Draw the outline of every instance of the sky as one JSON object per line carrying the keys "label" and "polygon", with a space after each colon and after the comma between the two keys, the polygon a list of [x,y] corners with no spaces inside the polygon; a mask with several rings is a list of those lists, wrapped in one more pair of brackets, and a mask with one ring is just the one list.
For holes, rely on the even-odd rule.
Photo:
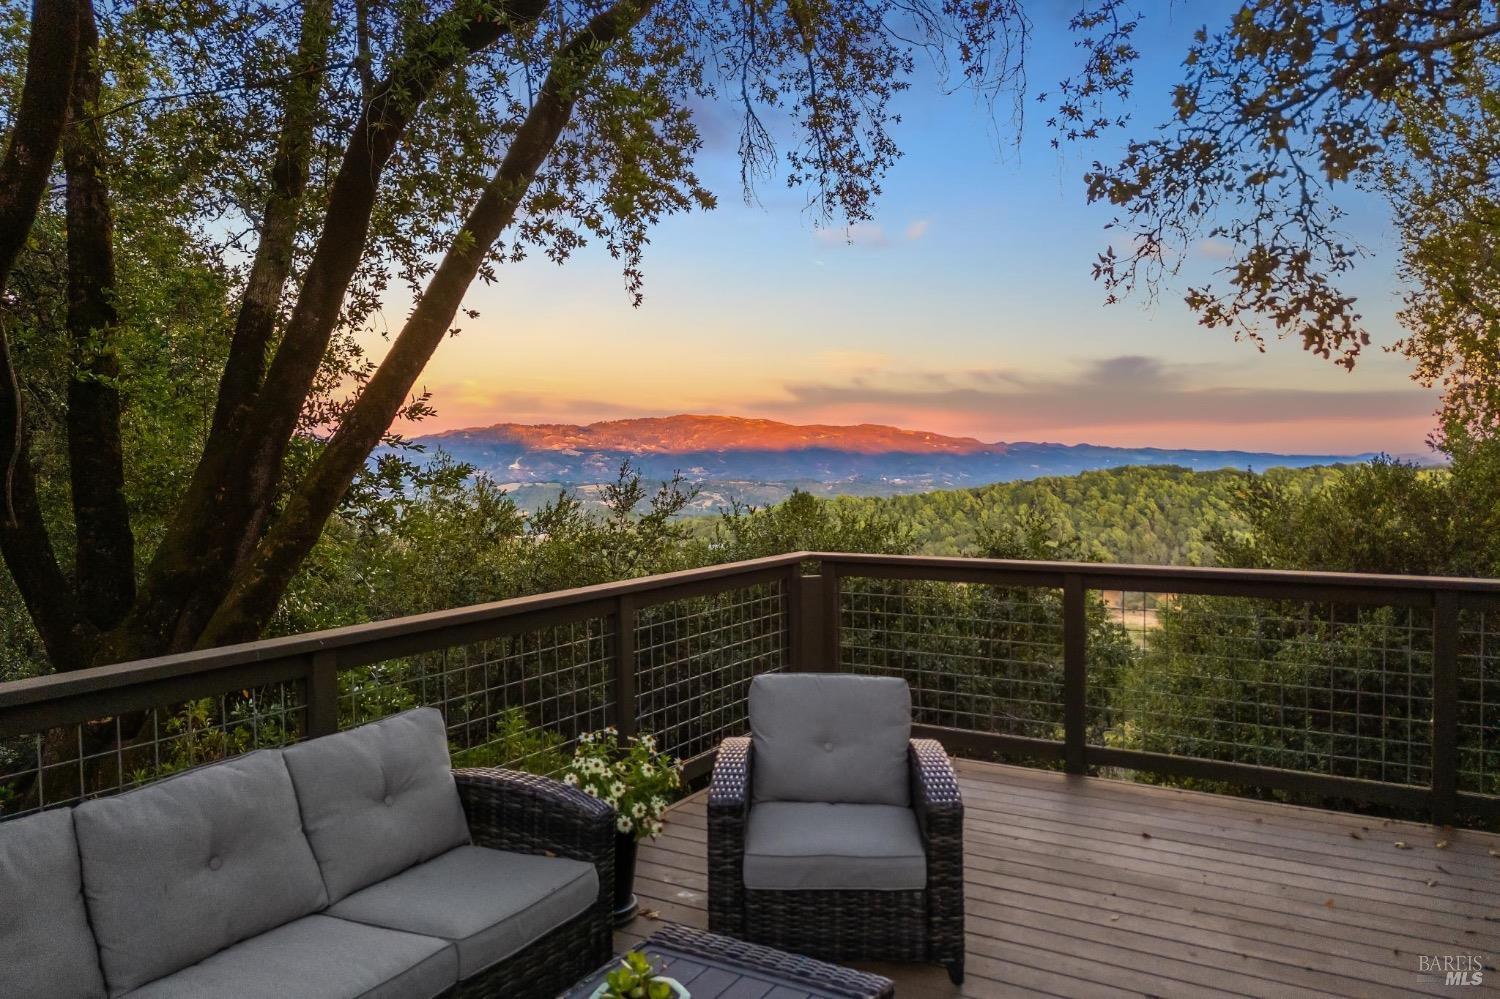
{"label": "sky", "polygon": [[[1020,136],[967,92],[946,93],[925,69],[898,104],[905,120],[893,132],[904,153],[886,179],[874,221],[851,229],[820,226],[801,193],[768,183],[750,206],[740,196],[733,108],[704,108],[697,119],[706,142],[698,172],[720,199],[716,210],[671,218],[653,230],[645,261],[645,302],[633,310],[616,262],[595,245],[560,268],[539,256],[501,268],[498,283],[473,287],[464,305],[481,312],[441,347],[422,378],[438,414],[407,433],[512,422],[586,422],[689,412],[763,417],[798,423],[876,423],[997,441],[1047,441],[1134,446],[1233,448],[1322,453],[1424,454],[1438,397],[1411,382],[1408,361],[1370,348],[1351,374],[1286,342],[1271,342],[1266,352],[1196,324],[1176,285],[1158,301],[1107,305],[1089,264],[1108,243],[1109,208],[1085,204],[1082,175],[1090,160],[1118,152],[1128,133],[1061,154],[1050,147],[1043,109],[1029,98]],[[1132,132],[1139,135],[1167,117],[1170,91],[1194,28],[1224,23],[1225,3],[1158,4],[1142,29]],[[1400,291],[1393,277],[1394,242],[1383,206],[1372,198],[1349,199],[1352,231],[1372,253],[1349,282],[1378,344],[1394,342]],[[1065,27],[1069,4],[1036,0],[1029,5],[1036,30],[1027,65],[1033,96],[1070,72],[1077,56]],[[1222,261],[1228,248],[1204,241],[1189,266],[1202,273]],[[397,298],[384,311],[397,327],[407,304]]]}

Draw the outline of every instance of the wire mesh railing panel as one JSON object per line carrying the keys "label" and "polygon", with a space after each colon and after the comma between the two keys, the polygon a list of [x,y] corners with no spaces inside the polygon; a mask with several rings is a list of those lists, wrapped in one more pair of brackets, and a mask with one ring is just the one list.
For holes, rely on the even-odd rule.
{"label": "wire mesh railing panel", "polygon": [[769,581],[708,596],[683,599],[640,609],[635,622],[636,680],[639,731],[656,735],[662,750],[684,760],[715,749],[724,737],[742,734],[748,729],[748,688],[755,675],[783,670],[789,661],[785,586],[779,581]]}
{"label": "wire mesh railing panel", "polygon": [[1432,611],[1402,607],[1338,605],[1307,601],[1215,596],[1125,593],[1109,601],[1111,613],[1131,637],[1136,653],[1114,674],[1089,667],[1088,702],[1092,739],[1107,746],[1407,785],[1429,784],[1432,764]]}
{"label": "wire mesh railing panel", "polygon": [[51,729],[0,741],[0,818],[12,818],[138,787],[182,771],[263,748],[283,746],[302,738],[306,721],[304,688],[300,681],[284,681]]}
{"label": "wire mesh railing panel", "polygon": [[417,706],[434,706],[444,714],[455,766],[504,766],[547,774],[560,771],[581,734],[607,726],[613,710],[613,620],[597,617],[538,628],[502,637],[345,670],[340,675],[339,727],[349,727]]}
{"label": "wire mesh railing panel", "polygon": [[1500,611],[1464,611],[1460,616],[1458,651],[1458,671],[1457,735],[1458,751],[1457,786],[1459,791],[1500,796]]}
{"label": "wire mesh railing panel", "polygon": [[840,577],[840,666],[857,673],[904,677],[911,689],[915,722],[974,731],[1061,740],[1063,731],[1063,612],[1061,591],[1053,588],[993,586],[965,583]]}

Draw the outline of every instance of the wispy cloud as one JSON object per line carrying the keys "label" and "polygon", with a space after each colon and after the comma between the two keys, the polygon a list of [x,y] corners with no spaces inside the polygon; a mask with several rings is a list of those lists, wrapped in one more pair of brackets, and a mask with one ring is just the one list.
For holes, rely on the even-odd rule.
{"label": "wispy cloud", "polygon": [[1050,432],[1116,427],[1185,428],[1197,433],[1236,429],[1249,425],[1309,426],[1428,418],[1434,407],[1434,395],[1418,388],[1349,390],[1238,386],[1225,370],[1199,365],[1179,365],[1140,355],[1122,355],[1080,363],[1069,375],[1046,377],[1007,370],[862,374],[840,380],[798,380],[784,385],[784,397],[753,403],[755,411],[828,418],[844,413],[879,413],[883,421],[923,427],[937,419],[947,426],[988,427],[1009,436],[1045,429]]}

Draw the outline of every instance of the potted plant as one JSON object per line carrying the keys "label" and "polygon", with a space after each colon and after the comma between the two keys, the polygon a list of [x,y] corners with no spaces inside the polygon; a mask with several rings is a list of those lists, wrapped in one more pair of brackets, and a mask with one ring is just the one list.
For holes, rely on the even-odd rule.
{"label": "potted plant", "polygon": [[620,967],[609,972],[604,982],[595,989],[589,999],[685,999],[692,999],[687,989],[674,979],[656,975],[648,958],[639,951],[631,951],[622,958]]}
{"label": "potted plant", "polygon": [[680,762],[658,751],[655,738],[650,733],[631,737],[622,745],[617,729],[609,727],[598,732],[583,734],[562,780],[613,806],[616,810],[615,889],[615,920],[618,925],[632,918],[638,906],[633,889],[638,840],[661,834],[663,813],[682,785]]}

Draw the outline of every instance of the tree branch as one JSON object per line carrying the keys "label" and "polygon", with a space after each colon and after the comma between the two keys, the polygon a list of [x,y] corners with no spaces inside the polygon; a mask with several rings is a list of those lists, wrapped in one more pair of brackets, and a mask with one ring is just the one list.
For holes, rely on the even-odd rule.
{"label": "tree branch", "polygon": [[[79,42],[80,5],[72,0],[34,0],[28,49],[27,74],[5,155],[0,161],[0,295],[34,224],[65,124]],[[23,407],[20,385],[4,330],[0,328],[0,471],[6,519],[11,527],[18,526],[13,490],[17,466],[23,456]]]}
{"label": "tree branch", "polygon": [[437,84],[464,56],[483,50],[516,27],[535,21],[546,10],[546,0],[510,0],[499,15],[490,4],[466,4],[424,26],[364,107],[349,140],[325,210],[323,226],[293,311],[260,389],[252,401],[227,414],[209,438],[193,478],[145,576],[132,612],[110,638],[105,658],[132,658],[191,646],[226,590],[227,568],[239,567],[261,534],[280,480],[282,460],[338,320],[345,294],[364,253],[381,175],[415,114]]}
{"label": "tree branch", "polygon": [[268,349],[280,314],[281,300],[293,263],[297,220],[306,190],[313,134],[328,55],[332,8],[331,0],[323,0],[304,6],[299,42],[285,96],[285,112],[270,176],[270,190],[264,210],[258,247],[242,297],[227,362],[222,376],[212,426],[214,434],[223,434],[232,415],[252,403],[264,377]]}
{"label": "tree branch", "polygon": [[501,233],[511,224],[534,178],[571,119],[580,83],[598,66],[609,46],[631,31],[650,10],[657,0],[623,0],[595,17],[560,50],[539,93],[494,176],[490,180],[387,355],[260,545],[236,577],[233,586],[202,632],[198,645],[205,647],[254,638],[271,618],[280,596],[313,545],[358,470],[392,422],[419,375],[447,333],[466,292]]}
{"label": "tree branch", "polygon": [[68,392],[67,433],[72,501],[76,531],[76,577],[81,608],[95,627],[108,630],[129,609],[134,597],[134,542],[125,491],[118,382],[120,371],[114,340],[118,325],[112,208],[102,165],[103,132],[92,112],[99,99],[98,35],[92,8],[85,4],[80,15],[81,30],[71,106],[72,122],[64,137],[68,271],[67,325],[72,339]]}

